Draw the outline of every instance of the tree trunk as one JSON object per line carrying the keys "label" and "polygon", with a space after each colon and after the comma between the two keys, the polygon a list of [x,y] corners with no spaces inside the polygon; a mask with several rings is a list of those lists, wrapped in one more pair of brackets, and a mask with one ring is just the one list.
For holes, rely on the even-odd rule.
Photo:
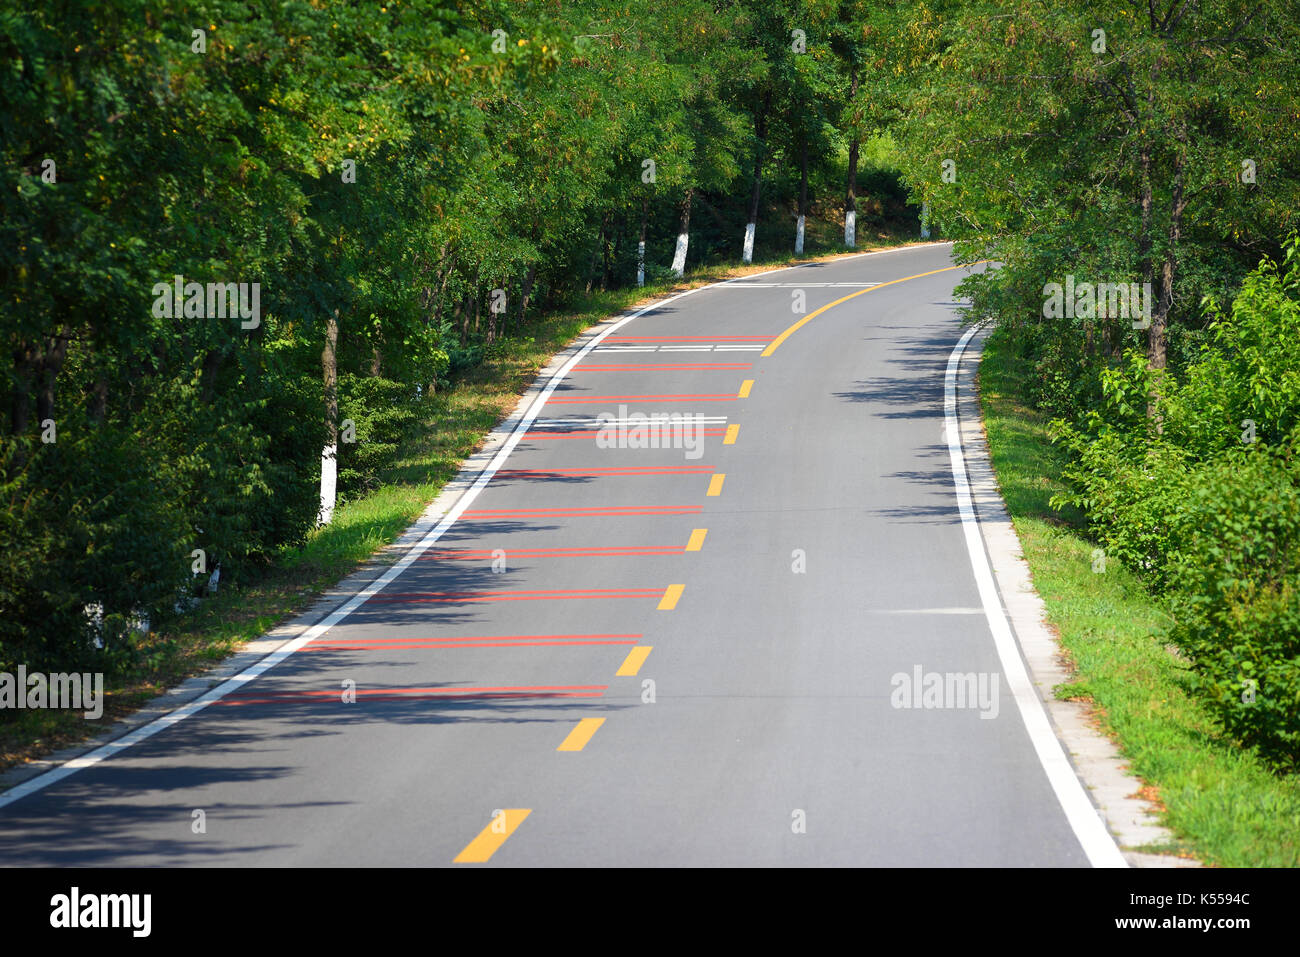
{"label": "tree trunk", "polygon": [[521,284],[521,290],[519,316],[521,322],[525,319],[527,310],[529,305],[535,280],[536,268],[536,263],[530,263],[526,273]]}
{"label": "tree trunk", "polygon": [[678,278],[683,276],[689,240],[689,225],[691,213],[693,194],[693,187],[688,187],[685,192],[681,207],[679,231],[672,267],[673,271]]}
{"label": "tree trunk", "polygon": [[854,111],[848,161],[847,183],[844,219],[845,226],[844,243],[849,248],[855,248],[856,240],[856,180],[860,145],[859,130],[859,117],[857,113],[855,101],[859,83],[856,60],[851,63],[850,105]]}
{"label": "tree trunk", "polygon": [[797,226],[795,248],[795,255],[802,255],[804,250],[805,230],[807,207],[808,165],[808,143],[806,136],[801,138],[801,176],[797,215]]}
{"label": "tree trunk", "polygon": [[[607,290],[613,285],[612,268],[611,245],[607,239],[603,255],[603,264],[601,286],[602,290]],[[618,241],[619,237],[616,233],[612,248],[613,259],[616,259],[618,248]]]}
{"label": "tree trunk", "polygon": [[31,385],[34,375],[36,362],[34,346],[25,341],[23,345],[13,351],[14,369],[14,379],[10,410],[10,426],[13,436],[19,436],[25,432],[30,422],[31,408]]}
{"label": "tree trunk", "polygon": [[90,409],[90,417],[96,424],[102,424],[106,418],[108,393],[108,383],[104,375],[99,375],[96,380],[92,389],[92,399]]}
{"label": "tree trunk", "polygon": [[645,283],[645,261],[646,237],[648,222],[649,205],[648,198],[643,198],[638,247],[638,258],[637,283],[638,287],[643,287]]}
{"label": "tree trunk", "polygon": [[[1184,157],[1179,153],[1175,153],[1173,185],[1170,203],[1170,217],[1167,248],[1162,260],[1155,303],[1150,322],[1148,345],[1148,366],[1153,373],[1151,394],[1149,398],[1148,416],[1154,423],[1157,433],[1162,431],[1162,417],[1159,406],[1163,391],[1162,378],[1167,365],[1167,341],[1168,319],[1171,309],[1179,246],[1181,238],[1181,223],[1187,204],[1184,192]],[[1184,133],[1179,139],[1184,142]]]}
{"label": "tree trunk", "polygon": [[430,308],[430,314],[434,321],[438,320],[445,297],[447,286],[456,266],[457,254],[453,254],[445,270],[441,274],[441,279]]}
{"label": "tree trunk", "polygon": [[605,247],[605,238],[610,214],[604,213],[602,219],[597,244],[588,273],[588,279],[586,285],[586,293],[590,294],[594,286],[597,270],[601,261],[602,253]]}
{"label": "tree trunk", "polygon": [[601,289],[608,290],[612,285],[612,262],[616,260],[622,233],[620,228],[615,234],[612,246],[607,232],[603,250],[603,265]]}
{"label": "tree trunk", "polygon": [[767,117],[771,96],[769,91],[764,98],[756,117],[756,125],[755,129],[757,142],[753,180],[742,258],[744,263],[751,263],[752,261],[761,186],[761,174],[764,157],[767,126]]}
{"label": "tree trunk", "polygon": [[[1140,220],[1138,242],[1138,251],[1139,269],[1143,290],[1151,289],[1154,278],[1154,268],[1152,260],[1152,220],[1154,206],[1152,180],[1152,156],[1149,142],[1144,141],[1139,154],[1139,170],[1140,174],[1139,195]],[[1151,339],[1154,335],[1154,330],[1148,330],[1148,353],[1152,353]],[[1148,96],[1148,103],[1153,108],[1153,93]]]}
{"label": "tree trunk", "polygon": [[325,404],[326,444],[322,452],[322,466],[321,471],[319,524],[325,525],[330,523],[336,502],[337,487],[338,400],[337,389],[338,376],[337,357],[338,328],[338,311],[337,308],[327,321],[325,346],[322,353],[322,364]]}
{"label": "tree trunk", "polygon": [[200,402],[205,405],[210,405],[216,400],[217,383],[219,372],[223,362],[223,355],[219,350],[213,349],[205,352],[201,367],[200,378]]}
{"label": "tree trunk", "polygon": [[39,382],[40,386],[37,396],[37,416],[38,424],[54,419],[57,376],[61,369],[66,356],[69,339],[56,335],[48,340],[44,356],[40,364]]}

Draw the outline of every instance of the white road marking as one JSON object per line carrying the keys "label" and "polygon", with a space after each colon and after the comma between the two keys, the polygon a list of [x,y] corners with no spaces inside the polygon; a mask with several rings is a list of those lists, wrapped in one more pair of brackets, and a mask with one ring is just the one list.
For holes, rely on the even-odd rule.
{"label": "white road marking", "polygon": [[1013,696],[1036,753],[1063,811],[1091,864],[1096,867],[1128,867],[1127,863],[1097,810],[1088,797],[1049,721],[1046,711],[1031,682],[1000,600],[984,548],[982,536],[972,502],[960,436],[956,394],[957,369],[966,346],[977,331],[976,326],[964,334],[950,355],[945,376],[944,397],[945,420],[954,485],[968,551],[986,618],[992,633],[1007,685]]}

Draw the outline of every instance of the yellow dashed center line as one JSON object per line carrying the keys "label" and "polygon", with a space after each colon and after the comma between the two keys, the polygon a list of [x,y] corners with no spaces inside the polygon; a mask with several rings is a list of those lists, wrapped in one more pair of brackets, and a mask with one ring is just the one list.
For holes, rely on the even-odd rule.
{"label": "yellow dashed center line", "polygon": [[716,496],[720,495],[725,478],[725,473],[715,473],[712,477],[708,489],[707,496]]}
{"label": "yellow dashed center line", "polygon": [[687,552],[700,551],[704,542],[707,533],[707,529],[694,529],[691,534],[685,549]]}
{"label": "yellow dashed center line", "polygon": [[563,752],[573,752],[582,751],[595,733],[604,722],[605,718],[583,718],[574,728],[556,750]]}
{"label": "yellow dashed center line", "polygon": [[731,445],[735,444],[739,431],[739,425],[733,424],[727,427],[724,439],[724,445]]}
{"label": "yellow dashed center line", "polygon": [[[743,381],[738,393],[738,398],[745,398],[749,397],[752,388],[755,380],[749,379]],[[767,355],[769,353],[764,351],[763,355]]]}
{"label": "yellow dashed center line", "polygon": [[653,646],[636,646],[629,653],[617,671],[615,676],[635,676],[651,651]]}
{"label": "yellow dashed center line", "polygon": [[674,609],[684,590],[684,584],[671,584],[667,588],[658,606],[658,610],[672,610]]}
{"label": "yellow dashed center line", "polygon": [[490,823],[465,848],[454,860],[454,863],[483,863],[489,860],[492,856],[530,813],[532,809],[505,809],[494,815]]}
{"label": "yellow dashed center line", "polygon": [[[884,282],[852,293],[814,311],[792,325],[783,332],[761,353],[761,357],[769,357],[796,331],[810,321],[830,309],[858,296],[892,285],[945,272],[969,267],[963,265],[958,265]],[[986,260],[968,265],[973,266],[983,264]],[[746,394],[742,389],[742,397]]]}

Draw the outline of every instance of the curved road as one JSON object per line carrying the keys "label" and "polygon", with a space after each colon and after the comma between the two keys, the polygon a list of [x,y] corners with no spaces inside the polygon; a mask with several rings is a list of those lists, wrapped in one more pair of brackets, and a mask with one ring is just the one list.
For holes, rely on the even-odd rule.
{"label": "curved road", "polygon": [[[262,676],[126,750],[0,807],[0,863],[15,865],[568,865],[954,865],[1085,866],[1090,863],[1051,786],[1010,692],[981,601],[960,520],[944,425],[944,372],[960,331],[951,290],[967,271],[951,268],[950,246],[933,245],[785,269],[695,291],[614,328],[560,381],[502,466],[450,528],[376,595]],[[701,447],[636,448],[635,412],[705,415]],[[659,445],[692,444],[694,428],[668,425]],[[826,305],[868,289],[813,317],[782,340],[781,333]],[[630,420],[599,435],[601,414]],[[193,833],[194,811],[204,811],[206,832]]]}

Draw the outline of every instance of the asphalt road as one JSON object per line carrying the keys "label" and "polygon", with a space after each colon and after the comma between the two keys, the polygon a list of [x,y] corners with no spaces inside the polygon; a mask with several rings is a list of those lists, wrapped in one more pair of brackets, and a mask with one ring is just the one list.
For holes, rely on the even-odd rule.
{"label": "asphalt road", "polygon": [[[990,681],[1003,670],[983,611],[959,519],[944,427],[944,366],[961,333],[951,292],[966,270],[952,270],[873,288],[814,317],[771,350],[791,324],[858,289],[950,267],[950,246],[930,246],[784,270],[696,292],[621,326],[580,362],[462,518],[398,578],[323,635],[242,689],[109,759],[0,808],[0,863],[11,865],[451,865],[460,857],[500,865],[1086,865],[1089,861],[1058,803],[1004,682],[998,702],[901,708],[896,675],[967,673]],[[625,411],[708,415],[702,449],[599,447],[594,420]],[[806,312],[792,311],[797,289],[806,296]]]}

